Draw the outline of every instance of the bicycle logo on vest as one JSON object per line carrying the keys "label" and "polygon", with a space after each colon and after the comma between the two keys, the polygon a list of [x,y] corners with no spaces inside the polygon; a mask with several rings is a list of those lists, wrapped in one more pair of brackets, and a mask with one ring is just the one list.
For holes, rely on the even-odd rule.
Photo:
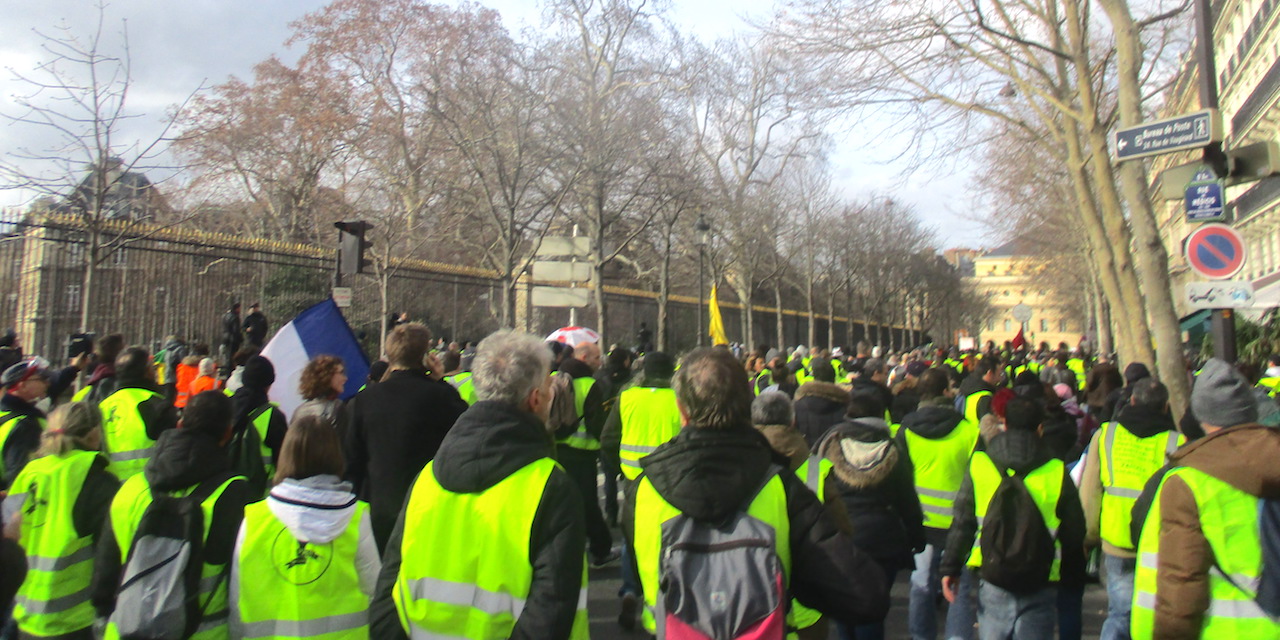
{"label": "bicycle logo on vest", "polygon": [[289,583],[300,586],[312,583],[321,578],[328,570],[332,561],[332,544],[312,544],[297,540],[290,533],[287,528],[282,527],[276,537],[272,547],[273,564],[282,578]]}

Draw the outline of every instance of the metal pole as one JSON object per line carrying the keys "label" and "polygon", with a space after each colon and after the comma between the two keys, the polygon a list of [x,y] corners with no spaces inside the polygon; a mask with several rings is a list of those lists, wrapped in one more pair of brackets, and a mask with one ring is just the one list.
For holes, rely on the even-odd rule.
{"label": "metal pole", "polygon": [[[1214,19],[1210,0],[1195,0],[1195,20],[1197,36],[1196,49],[1196,59],[1199,75],[1199,96],[1202,108],[1216,109],[1220,108],[1213,40]],[[1216,357],[1234,363],[1236,359],[1236,339],[1233,312],[1228,309],[1213,309],[1212,313],[1211,332]],[[1220,179],[1227,176],[1228,170],[1227,160],[1220,142],[1212,142],[1203,149],[1203,159]]]}
{"label": "metal pole", "polygon": [[703,347],[703,308],[704,286],[704,250],[702,245],[699,245],[699,280],[697,308],[697,347]]}

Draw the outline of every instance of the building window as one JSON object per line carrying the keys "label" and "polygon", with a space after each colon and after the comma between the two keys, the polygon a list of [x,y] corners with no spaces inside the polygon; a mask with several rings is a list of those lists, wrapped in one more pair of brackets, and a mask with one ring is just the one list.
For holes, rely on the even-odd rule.
{"label": "building window", "polygon": [[65,308],[68,313],[75,313],[79,311],[81,299],[81,285],[67,285],[65,295]]}
{"label": "building window", "polygon": [[120,267],[126,266],[127,262],[126,252],[122,247],[112,252],[111,260],[113,265]]}
{"label": "building window", "polygon": [[1040,331],[1045,332],[1049,330],[1049,325],[1047,319],[1040,319]]}
{"label": "building window", "polygon": [[1003,321],[1003,330],[1007,332],[1011,330],[1011,321],[1007,319]]}
{"label": "building window", "polygon": [[1067,320],[1062,318],[1059,322],[1059,332],[1068,332],[1068,327]]}

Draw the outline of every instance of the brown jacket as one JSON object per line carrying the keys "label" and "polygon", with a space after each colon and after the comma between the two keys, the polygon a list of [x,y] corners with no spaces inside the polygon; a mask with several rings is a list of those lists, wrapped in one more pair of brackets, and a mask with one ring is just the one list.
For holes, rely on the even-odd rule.
{"label": "brown jacket", "polygon": [[[1154,637],[1158,639],[1199,638],[1209,603],[1208,573],[1214,562],[1214,552],[1202,532],[1195,498],[1188,486],[1179,477],[1170,477],[1164,483],[1157,496],[1160,507],[1160,531]],[[1255,496],[1274,499],[1280,498],[1280,430],[1256,424],[1247,424],[1221,430],[1184,446],[1171,456],[1171,465],[1194,468]]]}

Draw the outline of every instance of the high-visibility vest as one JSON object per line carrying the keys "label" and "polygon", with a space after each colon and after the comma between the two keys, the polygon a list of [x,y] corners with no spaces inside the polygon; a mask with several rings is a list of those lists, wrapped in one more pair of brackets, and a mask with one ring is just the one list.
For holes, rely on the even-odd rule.
{"label": "high-visibility vest", "polygon": [[117,390],[99,404],[103,422],[104,448],[110,460],[108,470],[123,482],[141,473],[152,454],[155,441],[148,437],[145,424],[138,407],[145,401],[163,396],[147,389],[129,387]]}
{"label": "high-visibility vest", "polygon": [[176,396],[174,406],[180,408],[184,408],[191,397],[191,385],[198,375],[198,366],[192,365],[187,365],[179,363],[176,368],[175,382]]}
{"label": "high-visibility vest", "polygon": [[[1061,544],[1057,534],[1061,523],[1057,513],[1057,506],[1060,499],[1065,467],[1061,460],[1053,459],[1024,476],[1024,483],[1038,508],[1050,535],[1054,538],[1055,557],[1051,567],[1049,581],[1056,582],[1060,579]],[[974,452],[970,464],[978,527],[967,565],[976,569],[982,566],[981,539],[984,518],[1002,478],[1000,471],[985,451]]]}
{"label": "high-visibility vest", "polygon": [[595,384],[595,379],[589,376],[575,378],[572,382],[575,394],[575,406],[578,421],[575,432],[563,439],[558,440],[558,444],[576,449],[588,451],[598,451],[600,447],[599,439],[588,432],[585,420],[585,402],[588,394]]}
{"label": "high-visibility vest", "polygon": [[[13,430],[27,414],[4,411],[0,411],[0,451],[5,446]],[[7,470],[2,456],[0,456],[0,477],[7,475],[9,470]],[[45,418],[37,417],[42,433],[47,426],[47,422]]]}
{"label": "high-visibility vest", "polygon": [[368,504],[353,499],[355,509],[350,521],[342,533],[330,543],[321,544],[298,541],[272,512],[265,500],[246,506],[241,533],[242,541],[238,558],[238,609],[242,638],[284,639],[321,637],[332,640],[367,640],[369,598],[361,591],[356,562],[358,553],[361,521],[368,514]]}
{"label": "high-visibility vest", "polygon": [[1208,572],[1209,605],[1204,614],[1200,637],[1205,639],[1254,640],[1280,639],[1280,623],[1269,618],[1255,600],[1262,569],[1262,547],[1258,522],[1259,499],[1199,470],[1180,466],[1169,472],[1162,481],[1140,535],[1131,618],[1131,636],[1136,640],[1151,639],[1155,632],[1155,608],[1157,600],[1157,578],[1161,533],[1160,493],[1173,477],[1180,478],[1193,493],[1200,519],[1200,530],[1209,544],[1214,564]]}
{"label": "high-visibility vest", "polygon": [[1085,363],[1083,359],[1079,358],[1069,358],[1066,363],[1067,368],[1075,374],[1077,382],[1077,391],[1083,391],[1086,387],[1086,381],[1087,375],[1085,369]]}
{"label": "high-visibility vest", "polygon": [[966,396],[965,401],[964,419],[976,425],[980,423],[981,416],[978,415],[978,406],[981,399],[985,397],[993,397],[993,392],[986,390],[980,390]]}
{"label": "high-visibility vest", "polygon": [[[547,457],[528,464],[487,489],[472,493],[454,493],[443,488],[435,478],[433,461],[418,475],[405,508],[400,567],[391,593],[402,626],[411,639],[462,638],[473,640],[507,639],[523,611],[532,584],[533,570],[529,556],[534,517],[556,463]],[[571,638],[584,639],[588,637],[585,549],[581,586]]]}
{"label": "high-visibility vest", "polygon": [[925,517],[924,526],[937,529],[948,530],[953,522],[955,499],[980,436],[977,424],[962,419],[947,436],[935,439],[926,438],[909,429],[905,431],[904,442],[914,467],[915,487]]}
{"label": "high-visibility vest", "polygon": [[19,542],[27,554],[28,573],[16,596],[13,616],[20,630],[31,636],[46,637],[73,633],[91,627],[96,614],[89,598],[95,553],[92,535],[80,536],[74,524],[73,510],[89,472],[100,453],[76,450],[60,456],[48,456],[32,460],[19,473],[10,489],[11,498],[22,496],[19,500],[22,510]]}
{"label": "high-visibility vest", "polygon": [[768,368],[764,368],[758,373],[754,379],[754,392],[757,397],[760,393],[772,383],[772,371]]}
{"label": "high-visibility vest", "polygon": [[474,381],[470,372],[464,372],[451,376],[444,377],[444,380],[454,387],[458,392],[461,398],[470,406],[476,403],[477,397],[474,385]]}
{"label": "high-visibility vest", "polygon": [[74,393],[71,399],[72,402],[80,402],[85,401],[94,388],[92,385],[86,385]]}
{"label": "high-visibility vest", "polygon": [[1103,423],[1098,437],[1100,466],[1099,471],[1104,493],[1101,502],[1100,532],[1103,540],[1117,548],[1134,549],[1130,530],[1132,509],[1149,478],[1162,468],[1168,455],[1184,443],[1187,439],[1176,431],[1163,432],[1146,438],[1139,438],[1117,422]]}
{"label": "high-visibility vest", "polygon": [[[229,569],[227,565],[215,565],[206,563],[202,566],[198,597],[199,605],[203,615],[196,632],[189,640],[226,640],[229,636],[228,580],[224,578]],[[110,521],[120,553],[120,566],[126,564],[133,539],[144,513],[153,500],[152,492],[143,475],[133,476],[124,482],[112,503],[110,513]],[[201,503],[205,546],[207,546],[215,505],[232,482],[245,480],[241,477],[235,476],[225,481]],[[119,640],[119,633],[113,624],[108,623],[105,636],[106,640]],[[176,497],[188,495],[198,487],[194,486],[171,494]]]}
{"label": "high-visibility vest", "polygon": [[[833,463],[824,457],[814,455],[810,455],[802,465],[796,470],[796,474],[816,495],[821,502],[826,503],[825,488],[827,479],[834,467]],[[789,615],[789,622],[795,629],[805,629],[814,625],[821,619],[822,614],[816,610],[810,609],[793,599],[791,611]]]}
{"label": "high-visibility vest", "polygon": [[267,433],[274,412],[280,411],[279,407],[273,403],[268,403],[253,411],[249,416],[252,424],[259,436],[261,460],[268,479],[273,478],[276,470],[272,458],[272,451],[266,444]]}
{"label": "high-visibility vest", "polygon": [[618,400],[621,434],[619,455],[622,473],[630,480],[635,480],[641,473],[640,460],[677,435],[681,427],[681,418],[673,389],[668,388],[634,387],[621,392]]}
{"label": "high-visibility vest", "polygon": [[[634,544],[634,557],[646,604],[642,617],[644,626],[649,633],[656,633],[656,620],[654,616],[660,592],[663,524],[681,513],[658,493],[647,476],[642,476],[636,486]],[[776,551],[788,580],[791,573],[790,524],[787,512],[785,491],[780,477],[773,475],[747,508],[747,514],[774,527]]]}
{"label": "high-visibility vest", "polygon": [[1259,380],[1256,386],[1266,391],[1270,397],[1276,397],[1279,392],[1280,394],[1280,376],[1273,377],[1264,377]]}

